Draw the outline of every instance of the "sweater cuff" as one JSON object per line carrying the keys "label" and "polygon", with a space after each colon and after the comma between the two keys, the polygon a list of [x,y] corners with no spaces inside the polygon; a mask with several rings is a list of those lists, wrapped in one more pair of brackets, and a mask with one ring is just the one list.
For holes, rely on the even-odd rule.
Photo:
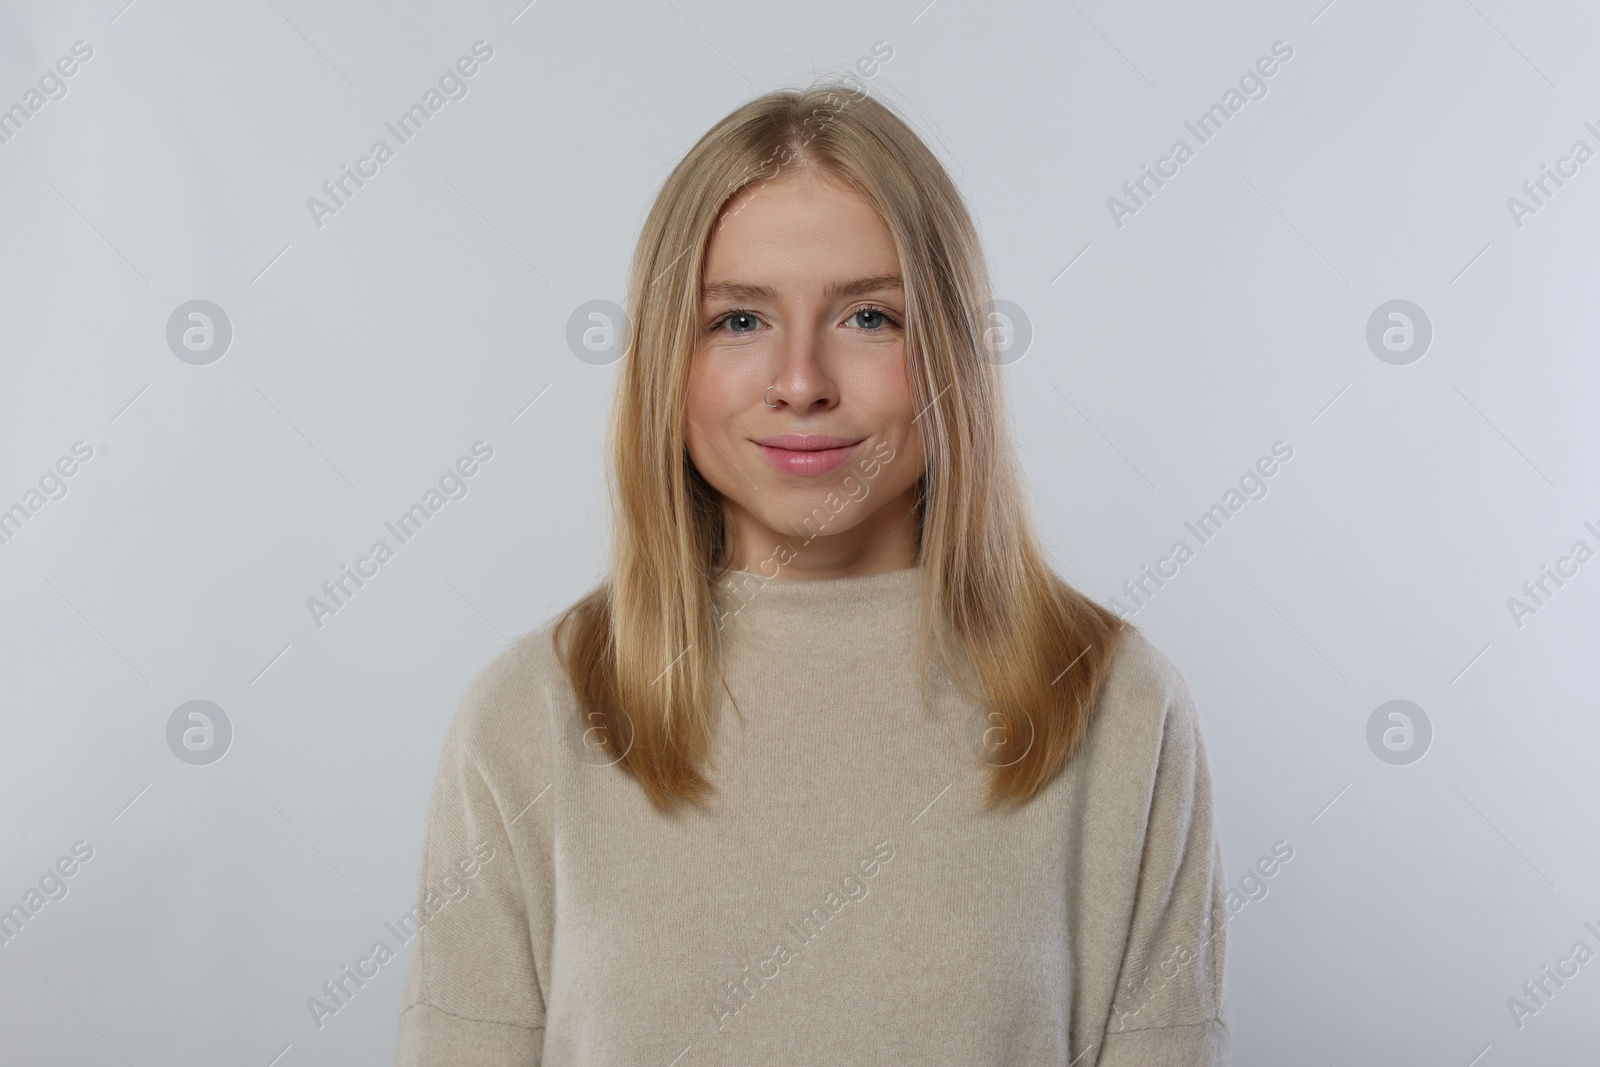
{"label": "sweater cuff", "polygon": [[451,1067],[468,1064],[478,1067],[538,1067],[542,1056],[543,1029],[462,1017],[424,1001],[407,1006],[401,1014],[396,1067]]}
{"label": "sweater cuff", "polygon": [[1217,1019],[1202,1023],[1111,1032],[1106,1035],[1101,1053],[1093,1062],[1099,1067],[1228,1067],[1231,1063],[1229,1029]]}

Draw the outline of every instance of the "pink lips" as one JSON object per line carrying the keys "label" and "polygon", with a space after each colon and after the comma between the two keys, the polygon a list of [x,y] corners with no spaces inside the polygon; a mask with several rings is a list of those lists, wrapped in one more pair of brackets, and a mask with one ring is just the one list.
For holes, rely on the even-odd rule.
{"label": "pink lips", "polygon": [[817,434],[786,434],[755,440],[756,444],[769,464],[782,472],[805,476],[820,475],[834,470],[849,460],[865,440]]}

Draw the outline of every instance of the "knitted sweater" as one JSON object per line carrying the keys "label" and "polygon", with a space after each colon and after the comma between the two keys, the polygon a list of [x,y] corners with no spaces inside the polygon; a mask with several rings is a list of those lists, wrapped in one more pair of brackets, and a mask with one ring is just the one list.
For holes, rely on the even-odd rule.
{"label": "knitted sweater", "polygon": [[1063,1067],[1207,1067],[1229,1063],[1229,1015],[1224,989],[1226,889],[1198,714],[1184,675],[1137,630],[1126,630],[1082,746],[1062,773],[1020,810],[981,809],[990,770],[975,754],[985,715],[948,684],[924,705],[916,684],[922,567],[858,577],[765,581],[738,570],[720,578],[714,592],[725,609],[723,674],[738,710],[722,691],[708,775],[716,789],[710,811],[658,814],[635,781],[590,742],[552,644],[553,617],[500,654],[469,685],[448,729],[425,830],[418,935],[408,966],[399,1031],[399,1067],[658,1065],[1059,1065]]}

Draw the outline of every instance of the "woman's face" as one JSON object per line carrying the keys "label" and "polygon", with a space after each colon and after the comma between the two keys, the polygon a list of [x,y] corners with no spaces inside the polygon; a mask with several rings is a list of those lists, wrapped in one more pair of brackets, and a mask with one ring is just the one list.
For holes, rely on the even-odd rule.
{"label": "woman's face", "polygon": [[911,523],[915,487],[926,466],[909,384],[899,259],[890,232],[868,201],[830,175],[797,168],[768,183],[749,186],[727,203],[707,249],[698,339],[690,368],[685,429],[690,459],[724,499],[735,567],[765,575],[816,578],[906,568],[916,561],[916,532]]}

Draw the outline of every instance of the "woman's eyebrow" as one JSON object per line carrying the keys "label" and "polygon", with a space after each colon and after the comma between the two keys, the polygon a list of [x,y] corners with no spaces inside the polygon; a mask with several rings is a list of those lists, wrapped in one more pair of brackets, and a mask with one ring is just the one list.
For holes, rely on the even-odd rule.
{"label": "woman's eyebrow", "polygon": [[[824,292],[827,297],[849,297],[887,290],[899,290],[903,288],[901,277],[893,274],[878,274],[830,284]],[[732,299],[737,300],[774,300],[778,294],[769,286],[729,281],[709,283],[703,287],[702,300]]]}
{"label": "woman's eyebrow", "polygon": [[902,279],[896,274],[877,274],[830,285],[825,294],[830,297],[852,297],[885,290],[902,290]]}

